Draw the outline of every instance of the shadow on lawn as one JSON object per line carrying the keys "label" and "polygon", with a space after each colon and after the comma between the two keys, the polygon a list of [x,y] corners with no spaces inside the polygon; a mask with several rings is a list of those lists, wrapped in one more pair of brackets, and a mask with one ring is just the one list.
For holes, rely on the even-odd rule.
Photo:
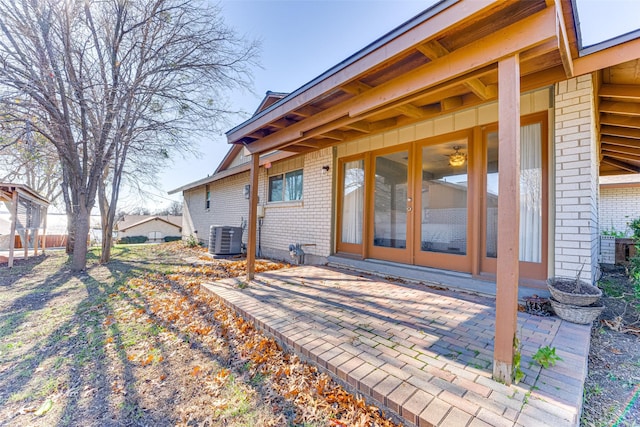
{"label": "shadow on lawn", "polygon": [[[87,272],[70,272],[66,255],[61,255],[33,258],[11,270],[0,270],[0,279],[4,285],[0,321],[0,406],[7,408],[10,403],[17,403],[24,408],[40,404],[42,400],[56,393],[66,395],[66,399],[59,399],[64,404],[57,425],[118,423],[127,420],[135,422],[145,416],[140,411],[135,387],[127,387],[124,401],[118,405],[120,413],[114,412],[112,402],[116,394],[122,393],[109,383],[111,370],[118,369],[125,385],[133,378],[132,365],[124,351],[117,351],[117,359],[107,357],[105,350],[107,331],[103,326],[106,320],[115,316],[110,298],[128,278],[156,272],[158,263],[142,259],[120,259],[131,255],[129,248],[123,248],[110,263],[102,266],[94,262],[99,258],[94,252],[90,252]],[[0,425],[19,415],[16,411],[0,413]],[[120,349],[118,325],[110,325],[116,347]],[[168,421],[147,419],[145,424],[159,425]],[[77,418],[79,414],[91,414],[93,419]],[[36,422],[19,419],[20,423]]]}

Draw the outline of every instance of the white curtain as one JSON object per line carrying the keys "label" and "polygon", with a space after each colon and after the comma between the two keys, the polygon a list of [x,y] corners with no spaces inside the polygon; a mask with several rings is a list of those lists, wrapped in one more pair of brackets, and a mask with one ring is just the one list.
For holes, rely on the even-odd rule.
{"label": "white curtain", "polygon": [[532,262],[537,263],[541,262],[542,248],[542,172],[541,127],[540,123],[521,127],[521,149],[520,160],[521,164],[520,177],[520,246],[519,257],[520,261]]}
{"label": "white curtain", "polygon": [[364,163],[362,159],[344,163],[342,217],[342,223],[341,238],[343,243],[362,244],[364,192]]}

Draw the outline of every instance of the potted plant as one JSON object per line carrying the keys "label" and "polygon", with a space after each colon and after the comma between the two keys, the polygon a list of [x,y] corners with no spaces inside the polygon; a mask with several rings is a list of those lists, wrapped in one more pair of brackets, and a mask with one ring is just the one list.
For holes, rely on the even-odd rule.
{"label": "potted plant", "polygon": [[584,267],[584,263],[574,278],[554,277],[547,280],[549,291],[551,295],[550,303],[554,311],[561,319],[580,324],[590,324],[598,317],[605,307],[599,302],[602,292],[598,287],[579,278]]}

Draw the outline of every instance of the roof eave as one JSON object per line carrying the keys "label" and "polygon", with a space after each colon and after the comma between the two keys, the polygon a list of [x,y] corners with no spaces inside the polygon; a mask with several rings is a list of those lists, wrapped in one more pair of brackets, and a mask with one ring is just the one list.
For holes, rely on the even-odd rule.
{"label": "roof eave", "polygon": [[428,20],[443,10],[460,1],[461,0],[441,0],[414,17],[379,38],[362,49],[331,68],[275,103],[256,114],[247,120],[226,132],[229,143],[235,143],[231,140],[230,135],[255,122],[276,109],[325,80],[358,61],[367,55],[383,46],[393,39]]}

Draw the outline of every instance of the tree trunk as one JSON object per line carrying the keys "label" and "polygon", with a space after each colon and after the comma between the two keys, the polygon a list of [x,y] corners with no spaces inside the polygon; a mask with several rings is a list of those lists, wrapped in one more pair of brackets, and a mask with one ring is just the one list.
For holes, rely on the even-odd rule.
{"label": "tree trunk", "polygon": [[75,213],[68,213],[67,216],[67,238],[66,242],[65,249],[67,255],[71,255],[74,251],[75,243],[75,229],[74,224],[76,221],[76,217]]}
{"label": "tree trunk", "polygon": [[100,263],[107,263],[110,259],[112,244],[112,233],[113,225],[107,225],[103,223],[101,227],[102,229],[102,241],[101,252]]}
{"label": "tree trunk", "polygon": [[101,252],[100,263],[107,263],[110,259],[112,244],[112,236],[115,214],[115,209],[111,209],[107,199],[105,186],[106,186],[104,181],[100,183],[98,190],[98,196],[101,218],[102,241],[101,246]]}
{"label": "tree trunk", "polygon": [[90,224],[90,211],[84,207],[80,207],[77,213],[74,227],[75,242],[72,256],[71,269],[73,271],[83,271],[86,267],[86,261],[88,250],[87,239],[89,234]]}
{"label": "tree trunk", "polygon": [[[103,178],[98,185],[98,204],[100,207],[100,225],[102,229],[102,251],[100,254],[100,264],[108,263],[111,258],[111,248],[113,243],[112,239],[113,231],[113,224],[115,220],[116,212],[115,208],[117,201],[117,189],[112,188],[111,204],[107,196],[107,179],[109,175],[109,169],[105,169],[103,173]],[[119,182],[119,178],[115,177],[113,180],[112,187],[115,182]],[[114,199],[113,195],[115,191],[116,196]]]}

